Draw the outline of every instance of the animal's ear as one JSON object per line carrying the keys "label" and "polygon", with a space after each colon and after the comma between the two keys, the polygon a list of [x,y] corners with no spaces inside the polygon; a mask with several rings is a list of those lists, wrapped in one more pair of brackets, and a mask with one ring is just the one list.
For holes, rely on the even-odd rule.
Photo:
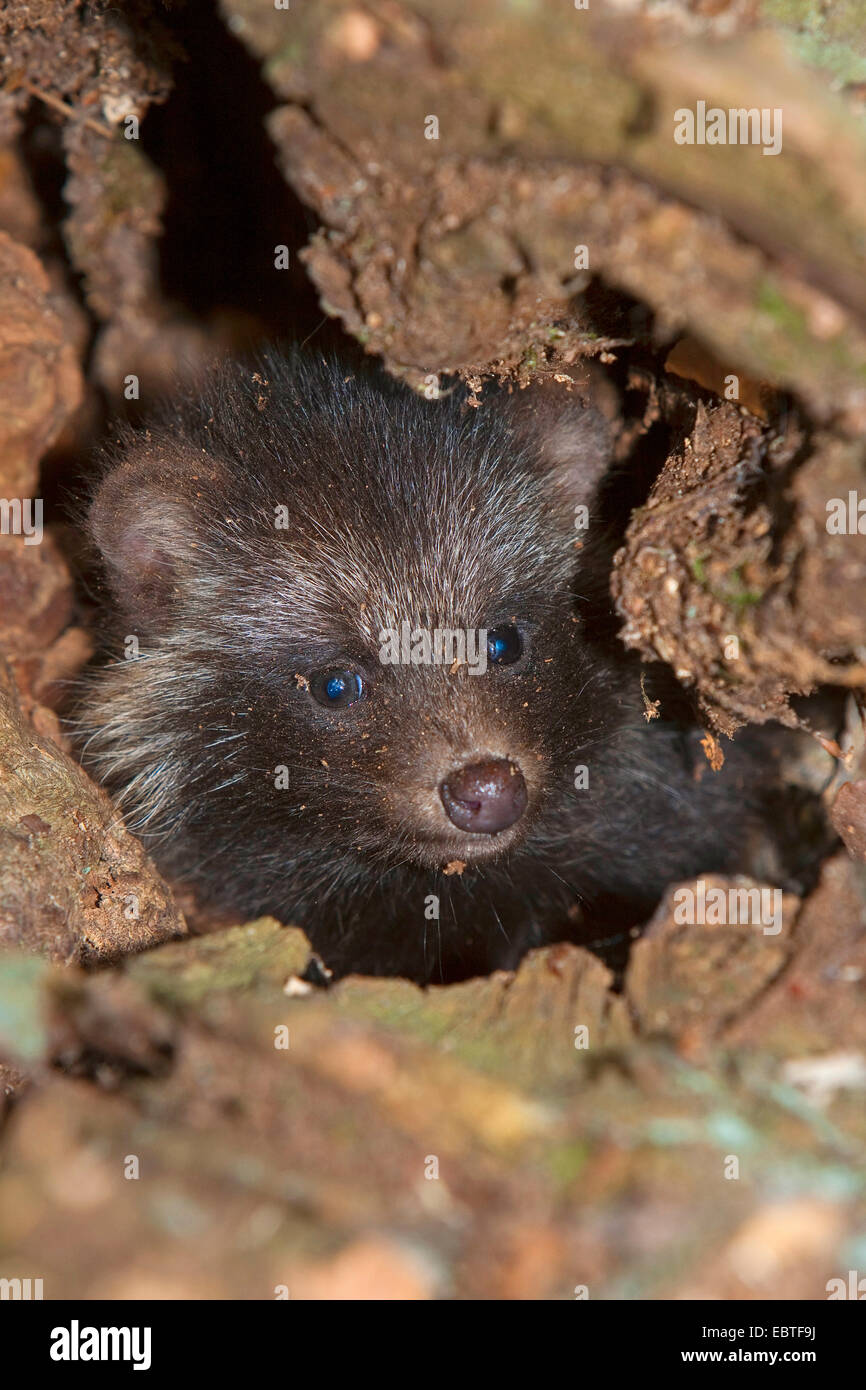
{"label": "animal's ear", "polygon": [[190,459],[160,455],[157,447],[143,441],[133,445],[101,481],[94,496],[88,516],[88,531],[103,558],[106,578],[117,606],[141,636],[151,637],[167,630],[206,560],[212,529],[203,499],[212,494],[216,480],[216,465],[200,456]]}
{"label": "animal's ear", "polygon": [[548,481],[556,504],[572,516],[576,505],[588,505],[601,479],[611,464],[612,454],[611,419],[614,407],[611,399],[598,384],[569,384],[550,379],[516,392],[509,400],[514,430],[521,443],[534,454],[537,466]]}

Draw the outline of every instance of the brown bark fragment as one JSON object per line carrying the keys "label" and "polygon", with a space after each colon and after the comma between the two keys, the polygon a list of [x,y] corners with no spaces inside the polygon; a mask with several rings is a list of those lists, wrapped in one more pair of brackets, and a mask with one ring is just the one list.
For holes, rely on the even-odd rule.
{"label": "brown bark fragment", "polygon": [[0,945],[22,947],[58,960],[84,963],[111,960],[186,933],[184,924],[173,904],[170,892],[157,875],[139,842],[127,831],[108,797],[89,781],[78,765],[23,720],[8,673],[0,685]]}

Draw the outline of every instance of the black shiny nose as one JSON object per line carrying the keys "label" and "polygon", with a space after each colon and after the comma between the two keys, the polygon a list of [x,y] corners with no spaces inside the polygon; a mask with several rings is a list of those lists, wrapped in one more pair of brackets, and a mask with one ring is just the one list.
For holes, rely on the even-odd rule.
{"label": "black shiny nose", "polygon": [[480,833],[493,834],[510,826],[520,819],[527,806],[527,791],[524,779],[519,767],[505,759],[492,759],[485,762],[467,766],[448,776],[440,785],[440,796],[449,819],[462,830]]}

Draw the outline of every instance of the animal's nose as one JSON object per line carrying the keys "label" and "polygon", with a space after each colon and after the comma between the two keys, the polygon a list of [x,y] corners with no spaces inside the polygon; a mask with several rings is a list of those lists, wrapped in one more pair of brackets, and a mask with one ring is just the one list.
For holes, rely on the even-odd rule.
{"label": "animal's nose", "polygon": [[520,819],[527,806],[527,791],[525,781],[519,767],[506,759],[492,759],[483,762],[466,766],[449,775],[440,785],[440,796],[449,819],[462,830],[480,833],[493,834],[510,826]]}

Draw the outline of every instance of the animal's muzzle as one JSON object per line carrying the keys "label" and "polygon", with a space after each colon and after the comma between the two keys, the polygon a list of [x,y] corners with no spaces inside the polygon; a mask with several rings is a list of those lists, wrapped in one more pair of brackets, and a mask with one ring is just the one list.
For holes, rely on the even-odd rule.
{"label": "animal's muzzle", "polygon": [[440,785],[440,796],[447,815],[454,825],[465,831],[492,835],[516,823],[522,817],[527,805],[527,790],[525,780],[518,766],[506,759],[492,759],[483,762],[466,766],[449,775]]}

